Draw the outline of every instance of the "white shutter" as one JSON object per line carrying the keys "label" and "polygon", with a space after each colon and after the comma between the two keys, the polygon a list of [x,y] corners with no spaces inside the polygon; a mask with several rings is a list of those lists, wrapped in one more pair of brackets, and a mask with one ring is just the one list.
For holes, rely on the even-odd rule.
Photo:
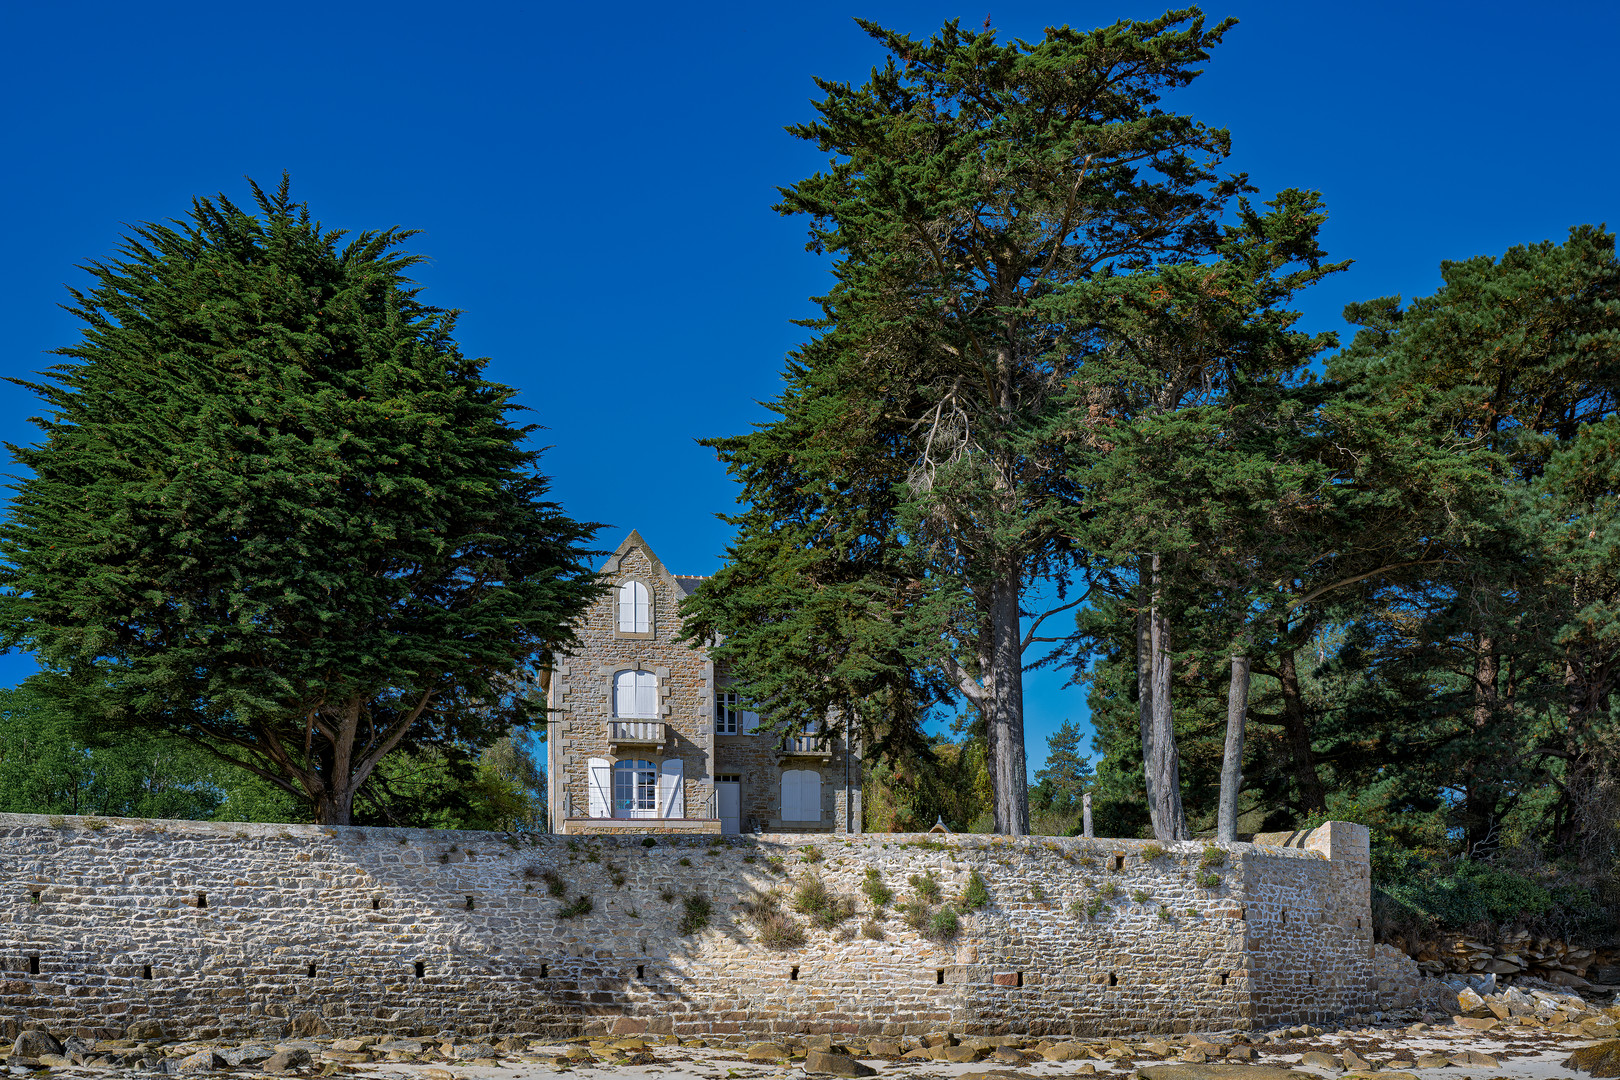
{"label": "white shutter", "polygon": [[639,716],[652,718],[659,716],[657,686],[657,676],[651,672],[637,672],[636,701]]}
{"label": "white shutter", "polygon": [[780,784],[780,816],[782,821],[796,820],[797,794],[796,771],[790,770],[782,772]]}
{"label": "white shutter", "polygon": [[588,798],[589,816],[593,818],[604,818],[610,816],[612,775],[612,765],[607,759],[591,758],[588,762]]}
{"label": "white shutter", "polygon": [[803,770],[800,774],[800,796],[799,801],[801,816],[800,821],[821,821],[821,777],[819,772],[814,770]]}
{"label": "white shutter", "polygon": [[659,803],[663,818],[684,818],[684,785],[683,780],[684,764],[682,759],[663,759],[660,772],[659,791]]}
{"label": "white shutter", "polygon": [[753,712],[741,712],[740,730],[744,734],[755,734],[759,724],[759,717],[757,713]]}

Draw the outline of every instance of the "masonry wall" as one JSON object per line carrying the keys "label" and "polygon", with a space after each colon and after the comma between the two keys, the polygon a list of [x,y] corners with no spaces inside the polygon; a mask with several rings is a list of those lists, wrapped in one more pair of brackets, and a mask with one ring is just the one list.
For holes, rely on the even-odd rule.
{"label": "masonry wall", "polygon": [[[1373,972],[1367,903],[1365,830],[1336,823],[1277,845],[1231,845],[1221,866],[1202,868],[1203,844],[1180,844],[1163,857],[1139,841],[883,835],[720,837],[564,837],[521,838],[499,834],[0,815],[0,1018],[104,1035],[148,1016],[185,1029],[268,1035],[323,1032],[654,1031],[739,1039],[782,1032],[1090,1034],[1228,1029],[1320,1018],[1372,1007]],[[742,907],[746,899],[789,892],[810,874],[859,901],[857,916],[787,952],[763,948]],[[871,868],[905,903],[913,875],[933,874],[947,898],[958,895],[975,868],[990,885],[991,906],[963,918],[959,938],[947,944],[921,938],[892,910],[878,917],[858,888]],[[677,924],[693,895],[712,901],[710,925],[683,937]],[[566,919],[560,909],[584,896],[591,911]]]}

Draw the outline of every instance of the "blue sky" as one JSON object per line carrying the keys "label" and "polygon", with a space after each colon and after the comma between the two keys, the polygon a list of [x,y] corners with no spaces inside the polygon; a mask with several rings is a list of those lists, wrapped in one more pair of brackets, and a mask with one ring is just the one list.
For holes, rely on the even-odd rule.
{"label": "blue sky", "polygon": [[[126,224],[181,214],[194,193],[246,198],[245,174],[269,185],[288,169],[296,191],[329,226],[419,228],[428,301],[464,310],[459,337],[467,353],[491,357],[491,376],[518,387],[543,432],[555,493],[575,516],[605,522],[604,547],[637,526],[675,572],[712,573],[729,536],[715,516],[733,505],[733,487],[698,437],[739,432],[762,417],[811,296],[825,287],[825,266],[803,250],[803,223],[774,215],[775,190],[816,170],[819,155],[781,130],[810,115],[811,76],[856,80],[883,57],[851,21],[857,15],[922,36],[952,17],[1029,39],[1050,23],[1086,28],[1163,11],[1146,3],[835,2],[791,6],[303,4],[6,4],[0,20],[0,87],[6,107],[0,198],[11,208],[0,285],[7,332],[0,374],[29,377],[76,331],[59,306],[85,260],[108,257]],[[1562,236],[1577,222],[1616,222],[1619,6],[1609,3],[1312,3],[1242,0],[1207,10],[1240,19],[1196,85],[1166,103],[1234,133],[1233,170],[1247,170],[1264,193],[1291,186],[1321,189],[1332,216],[1324,235],[1330,254],[1357,262],[1304,300],[1307,328],[1340,330],[1346,301],[1434,290],[1440,262]],[[1061,720],[1085,717],[1083,693],[1042,672],[1027,682],[1032,768]],[[31,440],[32,395],[0,385],[0,438]],[[2,656],[0,685],[32,670],[27,656]]]}

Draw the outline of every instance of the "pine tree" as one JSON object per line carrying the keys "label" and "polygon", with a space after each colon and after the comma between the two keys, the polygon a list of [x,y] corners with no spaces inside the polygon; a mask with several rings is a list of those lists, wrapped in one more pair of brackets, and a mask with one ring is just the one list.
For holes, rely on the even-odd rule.
{"label": "pine tree", "polygon": [[10,449],[31,475],[18,484],[2,534],[9,639],[37,652],[50,689],[98,729],[151,729],[180,735],[313,805],[319,822],[346,825],[357,790],[391,750],[477,746],[535,718],[540,704],[511,675],[546,656],[598,589],[583,548],[597,527],[573,521],[550,502],[524,427],[509,422],[514,391],[483,378],[484,361],[463,357],[454,341],[455,313],[422,304],[406,272],[421,259],[398,250],[410,231],[362,232],[346,242],[291,199],[286,178],[273,194],[253,186],[257,216],[221,197],[195,199],[186,219],[136,228],[114,262],[89,264],[94,287],[72,293],[83,336],[34,389],[45,405],[41,444]]}

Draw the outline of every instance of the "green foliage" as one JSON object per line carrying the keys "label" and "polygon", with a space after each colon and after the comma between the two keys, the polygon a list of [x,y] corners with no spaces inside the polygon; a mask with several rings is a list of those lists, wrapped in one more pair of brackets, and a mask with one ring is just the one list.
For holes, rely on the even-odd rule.
{"label": "green foliage", "polygon": [[747,897],[741,904],[744,918],[755,927],[758,941],[763,947],[780,951],[794,950],[806,945],[807,937],[803,927],[780,909],[778,899],[774,892]]}
{"label": "green foliage", "polygon": [[1223,849],[1209,844],[1204,850],[1198,863],[1201,868],[1211,868],[1225,865],[1228,857],[1227,852]]}
{"label": "green foliage", "polygon": [[657,846],[657,842],[655,838],[649,836],[643,838],[641,842],[643,847],[650,848]]}
{"label": "green foliage", "polygon": [[960,930],[959,916],[955,909],[948,905],[934,912],[928,922],[927,936],[938,942],[949,942],[955,940]]}
{"label": "green foliage", "polygon": [[1219,887],[1221,883],[1220,875],[1212,871],[1209,871],[1198,875],[1196,881],[1199,887],[1206,889],[1214,889]]}
{"label": "green foliage", "polygon": [[1131,899],[1137,903],[1146,903],[1151,899],[1150,895],[1147,891],[1140,889],[1136,889],[1131,892]]}
{"label": "green foliage", "polygon": [[803,861],[810,864],[814,864],[823,860],[823,854],[818,846],[812,845],[805,845],[800,849]]}
{"label": "green foliage", "polygon": [[875,867],[868,867],[865,871],[864,877],[860,887],[870,903],[875,910],[881,910],[890,904],[894,897],[893,891],[883,882],[881,873]]}
{"label": "green foliage", "polygon": [[806,874],[801,880],[793,896],[792,905],[794,911],[811,919],[814,924],[823,929],[830,929],[854,915],[854,902],[848,897],[839,895],[831,891],[820,877],[812,874]]}
{"label": "green foliage", "polygon": [[1139,856],[1145,861],[1150,861],[1165,857],[1168,853],[1166,849],[1155,843],[1150,843],[1143,846],[1139,851]]}
{"label": "green foliage", "polygon": [[1094,771],[1089,757],[1081,752],[1082,728],[1066,718],[1062,725],[1048,737],[1047,762],[1034,775],[1035,782],[1029,789],[1031,832],[1038,835],[1076,835],[1082,828],[1083,796],[1091,787]]}
{"label": "green foliage", "polygon": [[992,899],[986,883],[976,868],[969,870],[968,878],[957,904],[965,912],[979,911],[985,909],[990,903]]}
{"label": "green foliage", "polygon": [[677,860],[678,865],[685,867],[690,867],[692,864],[690,858],[683,856]]}
{"label": "green foliage", "polygon": [[919,898],[929,904],[937,903],[941,895],[940,884],[931,869],[920,875],[914,874],[908,878],[908,882]]}
{"label": "green foliage", "polygon": [[993,824],[998,831],[1027,832],[1022,700],[997,697],[998,664],[1024,663],[1019,646],[991,647],[1019,636],[1018,602],[1026,582],[1071,572],[1075,485],[1064,466],[1073,425],[1058,423],[1063,388],[1101,352],[1086,333],[1065,334],[1062,299],[1087,282],[1208,253],[1225,200],[1242,184],[1218,178],[1228,134],[1162,108],[1162,93],[1193,80],[1230,23],[1210,27],[1194,9],[1086,33],[1054,27],[1039,42],[1001,42],[951,22],[926,41],[861,22],[889,59],[861,85],[824,80],[815,120],[790,129],[831,159],[825,170],[783,190],[782,212],[805,216],[814,249],[834,255],[834,276],[811,340],[791,355],[773,420],[748,434],[709,441],[742,487],[736,537],[726,566],[682,606],[691,640],[722,639],[717,652],[755,701],[769,701],[780,725],[818,719],[835,710],[874,726],[868,743],[897,754],[916,749],[929,707],[960,693],[995,722],[996,755],[1019,778],[1014,789],[996,792]]}
{"label": "green foliage", "polygon": [[904,923],[912,930],[919,933],[927,933],[933,912],[932,906],[920,897],[915,897],[899,906],[898,911]]}
{"label": "green foliage", "polygon": [[860,930],[861,936],[866,939],[876,941],[881,941],[885,939],[885,934],[881,924],[873,920],[868,920],[862,923]]}
{"label": "green foliage", "polygon": [[483,362],[462,356],[454,341],[455,314],[421,304],[407,273],[421,259],[398,251],[409,231],[360,232],[346,243],[290,198],[285,180],[275,193],[253,188],[257,216],[223,198],[196,200],[183,222],[136,227],[113,262],[87,264],[92,287],[71,293],[81,340],[58,351],[65,361],[29,387],[41,398],[43,442],[11,451],[25,471],[0,534],[7,641],[34,651],[43,666],[38,685],[97,733],[144,732],[184,739],[307,804],[321,823],[348,824],[357,789],[389,754],[427,751],[471,759],[484,744],[543,715],[524,673],[558,644],[599,589],[584,547],[597,528],[572,521],[550,502],[524,427],[508,423],[514,391],[483,378]]}
{"label": "green foliage", "polygon": [[590,913],[594,907],[593,901],[590,896],[582,894],[569,903],[558,908],[557,917],[563,919],[574,919]]}
{"label": "green foliage", "polygon": [[690,936],[700,931],[709,925],[712,914],[712,903],[707,897],[700,894],[693,894],[684,898],[682,914],[677,922],[677,933],[683,936]]}

